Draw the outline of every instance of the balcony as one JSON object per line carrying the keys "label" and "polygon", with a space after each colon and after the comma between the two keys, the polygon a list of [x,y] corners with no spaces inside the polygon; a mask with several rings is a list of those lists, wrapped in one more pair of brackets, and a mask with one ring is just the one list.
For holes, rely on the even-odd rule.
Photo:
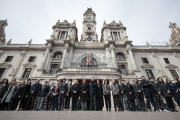
{"label": "balcony", "polygon": [[59,68],[52,68],[44,70],[47,72],[45,73],[50,73],[54,74],[61,71],[61,69]]}
{"label": "balcony", "polygon": [[117,72],[119,72],[124,75],[130,74],[131,73],[130,70],[124,69],[117,69]]}

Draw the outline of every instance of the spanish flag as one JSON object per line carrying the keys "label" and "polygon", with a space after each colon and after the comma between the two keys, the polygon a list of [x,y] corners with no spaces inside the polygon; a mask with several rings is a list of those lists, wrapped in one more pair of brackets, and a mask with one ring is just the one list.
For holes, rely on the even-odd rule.
{"label": "spanish flag", "polygon": [[87,59],[86,66],[90,67],[91,63],[91,52],[87,57]]}

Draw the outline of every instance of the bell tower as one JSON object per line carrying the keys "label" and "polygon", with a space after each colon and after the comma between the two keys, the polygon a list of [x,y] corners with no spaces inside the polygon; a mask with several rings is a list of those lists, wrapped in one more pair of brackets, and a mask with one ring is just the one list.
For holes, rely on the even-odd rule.
{"label": "bell tower", "polygon": [[87,9],[83,15],[84,16],[83,27],[83,31],[81,36],[81,40],[79,41],[91,41],[98,42],[98,36],[96,32],[96,14],[95,14],[93,10],[92,12],[92,8],[87,8]]}
{"label": "bell tower", "polygon": [[7,20],[0,20],[0,43],[5,43],[6,42],[5,35],[5,28],[8,24],[7,25]]}

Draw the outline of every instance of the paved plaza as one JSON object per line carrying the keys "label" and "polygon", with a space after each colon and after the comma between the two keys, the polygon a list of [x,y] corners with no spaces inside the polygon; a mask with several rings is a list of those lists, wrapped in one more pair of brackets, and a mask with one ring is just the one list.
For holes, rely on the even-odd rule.
{"label": "paved plaza", "polygon": [[178,112],[137,112],[110,112],[102,111],[104,112],[96,111],[55,111],[0,111],[0,120],[180,120],[180,113]]}

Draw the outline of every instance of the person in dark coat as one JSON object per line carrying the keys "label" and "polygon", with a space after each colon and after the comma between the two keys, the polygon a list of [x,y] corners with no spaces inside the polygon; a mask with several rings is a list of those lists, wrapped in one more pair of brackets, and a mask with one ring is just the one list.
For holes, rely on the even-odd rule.
{"label": "person in dark coat", "polygon": [[135,111],[135,99],[137,98],[135,98],[133,86],[129,83],[129,80],[127,80],[125,81],[126,85],[126,89],[125,92],[126,90],[127,101],[129,108],[129,110]]}
{"label": "person in dark coat", "polygon": [[136,100],[139,110],[144,111],[146,111],[145,108],[144,96],[143,92],[142,87],[139,83],[138,79],[134,79],[134,85],[133,83],[134,92],[136,99]]}
{"label": "person in dark coat", "polygon": [[71,93],[72,81],[69,81],[68,84],[67,88],[66,92],[67,90],[65,97],[65,109],[63,110],[68,111],[69,109],[71,96]]}
{"label": "person in dark coat", "polygon": [[87,100],[89,100],[89,96],[88,92],[89,88],[88,84],[87,84],[85,79],[83,79],[81,86],[80,85],[81,94],[82,108],[81,106],[82,110],[82,111],[86,111],[87,109]]}
{"label": "person in dark coat", "polygon": [[[151,86],[153,85],[148,81],[146,81],[144,76],[142,76],[141,79],[142,79],[141,84],[142,87],[144,92],[145,98],[150,99],[153,104],[154,110],[158,109],[157,108],[154,98],[155,98],[155,94]],[[149,105],[150,107],[150,102]]]}
{"label": "person in dark coat", "polygon": [[79,91],[79,85],[77,80],[74,81],[74,86],[73,84],[71,88],[72,102],[72,111],[76,111],[77,109],[77,102],[79,94],[78,95]]}
{"label": "person in dark coat", "polygon": [[0,86],[0,100],[1,100],[5,93],[8,89],[9,85],[8,84],[8,79],[4,78],[1,83]]}
{"label": "person in dark coat", "polygon": [[177,86],[173,83],[171,81],[168,77],[166,80],[166,81],[169,88],[173,96],[179,107],[180,107],[180,93]]}
{"label": "person in dark coat", "polygon": [[152,89],[154,90],[156,103],[157,107],[157,110],[159,110],[159,112],[162,112],[162,110],[164,111],[168,111],[165,109],[164,101],[163,103],[163,97],[161,93],[161,91],[157,83],[154,82],[154,78],[150,78],[150,81]]}
{"label": "person in dark coat", "polygon": [[172,95],[170,90],[166,82],[165,84],[163,80],[160,76],[157,80],[158,86],[160,87],[161,91],[162,94],[166,101],[168,108],[172,111],[170,112],[177,111],[175,108],[174,104],[172,100]]}
{"label": "person in dark coat", "polygon": [[26,81],[22,81],[20,85],[19,83],[18,87],[17,85],[12,95],[11,102],[9,109],[10,110],[15,110],[16,109],[19,102],[19,100],[21,96],[22,92],[25,87],[24,88],[25,82]]}
{"label": "person in dark coat", "polygon": [[37,97],[38,100],[36,108],[37,111],[42,109],[45,99],[46,96],[49,91],[49,86],[47,85],[48,83],[46,80],[44,83],[44,87],[43,85],[41,91],[39,94],[38,99]]}
{"label": "person in dark coat", "polygon": [[[124,111],[124,105],[125,103],[125,106],[127,106],[127,102],[126,98],[127,98],[125,94],[125,91],[126,87],[124,83],[122,82],[120,78],[119,78],[118,82],[120,83],[118,83],[119,87],[119,106],[118,107],[119,111],[122,110],[120,111]],[[123,103],[123,98],[124,100],[124,104]],[[126,109],[127,109],[128,108],[126,108]]]}
{"label": "person in dark coat", "polygon": [[24,85],[24,89],[22,91],[21,98],[20,96],[20,101],[21,101],[19,106],[19,110],[24,110],[26,106],[28,99],[30,95],[31,82],[29,80],[27,84],[28,85]]}
{"label": "person in dark coat", "polygon": [[26,108],[26,110],[32,110],[34,106],[34,102],[38,94],[41,89],[41,84],[39,83],[40,81],[40,79],[37,79],[37,82],[32,85],[30,91],[30,96],[27,103]]}
{"label": "person in dark coat", "polygon": [[100,111],[98,110],[102,111],[102,104],[103,92],[102,85],[100,85],[100,81],[98,80],[97,80],[97,86],[96,93],[97,107],[97,111]]}
{"label": "person in dark coat", "polygon": [[11,101],[12,95],[16,87],[16,81],[13,81],[9,86],[7,91],[5,93],[1,100],[0,109],[3,110],[8,110],[9,108],[9,104]]}
{"label": "person in dark coat", "polygon": [[114,104],[114,108],[116,112],[117,110],[118,105],[119,107],[118,103],[119,105],[118,101],[119,103],[119,88],[118,83],[117,85],[114,79],[112,81],[111,87],[113,98]]}
{"label": "person in dark coat", "polygon": [[51,97],[52,99],[51,111],[55,111],[55,109],[58,110],[56,107],[58,103],[59,90],[59,86],[57,85],[58,86],[54,86],[52,89],[52,95],[54,96]]}
{"label": "person in dark coat", "polygon": [[[46,111],[50,110],[51,108],[52,103],[53,91],[52,93],[53,88],[57,87],[53,84],[55,84],[55,82],[53,82],[52,82],[50,87],[49,85],[49,91],[47,95],[46,94],[47,100]],[[59,93],[59,92],[58,91],[58,93]]]}
{"label": "person in dark coat", "polygon": [[59,94],[59,111],[63,110],[62,111],[64,110],[64,99],[65,97],[68,84],[67,85],[66,80],[64,77],[63,82],[63,84],[62,82],[60,86],[59,87],[59,91],[60,89]]}
{"label": "person in dark coat", "polygon": [[103,89],[103,93],[105,100],[106,107],[106,111],[109,111],[107,110],[111,111],[111,95],[110,91],[111,91],[110,85],[109,85],[107,80],[104,81]]}
{"label": "person in dark coat", "polygon": [[179,90],[180,93],[180,78],[179,76],[176,83],[175,83]]}
{"label": "person in dark coat", "polygon": [[94,76],[93,78],[92,76],[91,81],[89,84],[89,88],[90,100],[90,109],[92,112],[93,102],[94,100],[94,106],[95,110],[97,110],[96,105],[96,95],[97,83],[94,82]]}

